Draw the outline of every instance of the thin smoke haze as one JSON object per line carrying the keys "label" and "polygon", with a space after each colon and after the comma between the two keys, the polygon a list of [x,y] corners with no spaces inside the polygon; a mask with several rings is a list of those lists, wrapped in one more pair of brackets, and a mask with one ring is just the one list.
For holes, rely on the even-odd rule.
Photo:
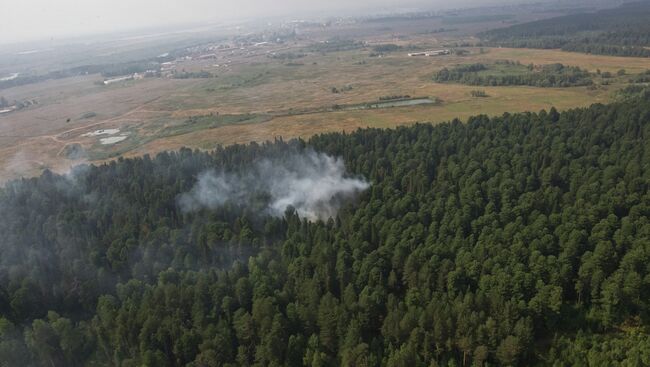
{"label": "thin smoke haze", "polygon": [[204,208],[216,209],[228,203],[232,203],[245,206],[250,204],[261,195],[265,195],[269,198],[264,214],[281,217],[289,207],[293,207],[299,216],[311,220],[325,220],[335,216],[344,201],[367,189],[370,185],[365,179],[347,176],[344,162],[340,159],[312,151],[302,154],[298,154],[282,160],[264,160],[245,172],[238,174],[233,174],[211,170],[202,173],[194,187],[190,191],[179,196],[178,203],[181,209],[186,212],[199,210]]}

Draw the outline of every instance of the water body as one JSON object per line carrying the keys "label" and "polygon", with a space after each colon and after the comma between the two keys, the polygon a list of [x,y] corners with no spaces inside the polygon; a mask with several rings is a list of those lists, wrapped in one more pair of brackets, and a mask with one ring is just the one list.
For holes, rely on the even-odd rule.
{"label": "water body", "polygon": [[369,104],[369,108],[383,108],[402,107],[435,103],[434,101],[428,98],[422,98],[420,99],[403,100],[397,101],[390,101],[380,102],[372,104]]}
{"label": "water body", "polygon": [[403,107],[419,105],[433,104],[437,103],[435,101],[429,98],[421,98],[417,99],[400,100],[388,101],[382,101],[378,102],[347,106],[341,106],[340,109],[343,110],[354,110],[377,109],[386,108]]}

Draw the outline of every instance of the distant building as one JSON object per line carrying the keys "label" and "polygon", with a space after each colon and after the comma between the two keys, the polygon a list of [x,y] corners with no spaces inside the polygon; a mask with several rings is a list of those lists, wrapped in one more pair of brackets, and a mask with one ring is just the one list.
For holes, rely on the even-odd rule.
{"label": "distant building", "polygon": [[450,50],[446,49],[442,49],[444,50],[427,51],[426,56],[436,56],[447,55],[451,54]]}
{"label": "distant building", "polygon": [[205,54],[198,57],[196,58],[199,60],[216,59],[217,59],[217,55],[213,53],[209,54]]}
{"label": "distant building", "polygon": [[134,75],[127,75],[129,76],[125,76],[111,79],[105,80],[103,81],[104,85],[107,85],[123,81],[132,80],[134,79]]}
{"label": "distant building", "polygon": [[430,57],[437,56],[447,55],[451,54],[451,51],[447,49],[441,49],[443,50],[438,50],[428,51],[422,52],[410,53],[407,55],[411,57],[422,56],[426,56]]}
{"label": "distant building", "polygon": [[165,62],[160,65],[160,71],[163,73],[168,72],[174,69],[176,66],[174,62]]}

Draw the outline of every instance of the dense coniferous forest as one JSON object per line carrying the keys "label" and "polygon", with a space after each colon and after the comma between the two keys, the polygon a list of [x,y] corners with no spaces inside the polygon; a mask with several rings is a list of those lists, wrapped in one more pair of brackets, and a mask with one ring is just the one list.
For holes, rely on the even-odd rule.
{"label": "dense coniferous forest", "polygon": [[[65,177],[46,172],[41,177],[10,182],[0,193],[0,366],[281,366],[325,366],[650,365],[650,103],[650,94],[642,93],[634,100],[567,111],[511,114],[490,118],[483,116],[437,125],[421,124],[389,130],[370,129],[317,136],[309,140],[221,148],[209,153],[184,150],[80,168]],[[177,198],[193,188],[199,174],[209,168],[238,173],[262,158],[281,160],[313,149],[344,160],[350,175],[363,175],[372,185],[326,221],[306,221],[290,206],[281,217],[263,214],[264,194],[249,206],[229,202],[218,208],[182,211]]]}
{"label": "dense coniferous forest", "polygon": [[516,86],[520,85],[540,87],[560,87],[585,86],[593,84],[590,73],[577,67],[565,66],[561,64],[552,64],[539,66],[529,65],[525,66],[518,63],[506,60],[490,65],[480,63],[465,65],[460,65],[450,69],[444,67],[433,76],[434,81],[442,83],[453,82],[478,86]]}
{"label": "dense coniferous forest", "polygon": [[571,51],[595,54],[638,57],[650,57],[650,13],[650,1],[645,0],[624,4],[614,9],[606,9],[593,13],[575,14],[516,25],[507,28],[490,30],[480,35],[485,45],[509,47],[536,48],[547,49],[560,48],[566,51]]}

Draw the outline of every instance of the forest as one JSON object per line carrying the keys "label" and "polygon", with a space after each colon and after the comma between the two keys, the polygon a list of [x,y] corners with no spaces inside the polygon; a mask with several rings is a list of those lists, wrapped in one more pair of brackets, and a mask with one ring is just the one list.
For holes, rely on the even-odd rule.
{"label": "forest", "polygon": [[650,1],[645,0],[636,2],[626,3],[617,8],[601,10],[595,13],[573,14],[549,19],[514,25],[506,28],[490,30],[479,35],[484,45],[522,48],[559,49],[570,51],[595,54],[636,57],[650,57],[650,13]]}
{"label": "forest", "polygon": [[[185,150],[114,161],[98,166],[81,166],[63,176],[47,171],[40,177],[9,182],[0,192],[0,366],[485,366],[492,365],[515,366],[638,366],[650,364],[650,95],[647,91],[612,104],[569,110],[473,117],[466,121],[320,135],[310,139],[217,147],[212,152]],[[271,196],[263,190],[254,190],[244,202],[228,180],[213,180],[234,194],[215,205],[199,207],[181,205],[209,170],[231,177],[246,177],[249,168],[268,158],[280,164],[315,152],[345,165],[347,179],[367,180],[366,189],[346,199],[329,218],[307,218],[296,206],[276,207],[275,215],[266,210]]]}
{"label": "forest", "polygon": [[560,87],[587,86],[593,84],[590,73],[577,67],[567,66],[560,64],[553,64],[537,66],[533,65],[523,65],[517,62],[502,60],[490,65],[480,63],[465,65],[459,65],[450,69],[445,67],[436,73],[433,78],[434,82],[445,83],[451,82],[479,86],[516,86],[521,85],[539,87]]}

